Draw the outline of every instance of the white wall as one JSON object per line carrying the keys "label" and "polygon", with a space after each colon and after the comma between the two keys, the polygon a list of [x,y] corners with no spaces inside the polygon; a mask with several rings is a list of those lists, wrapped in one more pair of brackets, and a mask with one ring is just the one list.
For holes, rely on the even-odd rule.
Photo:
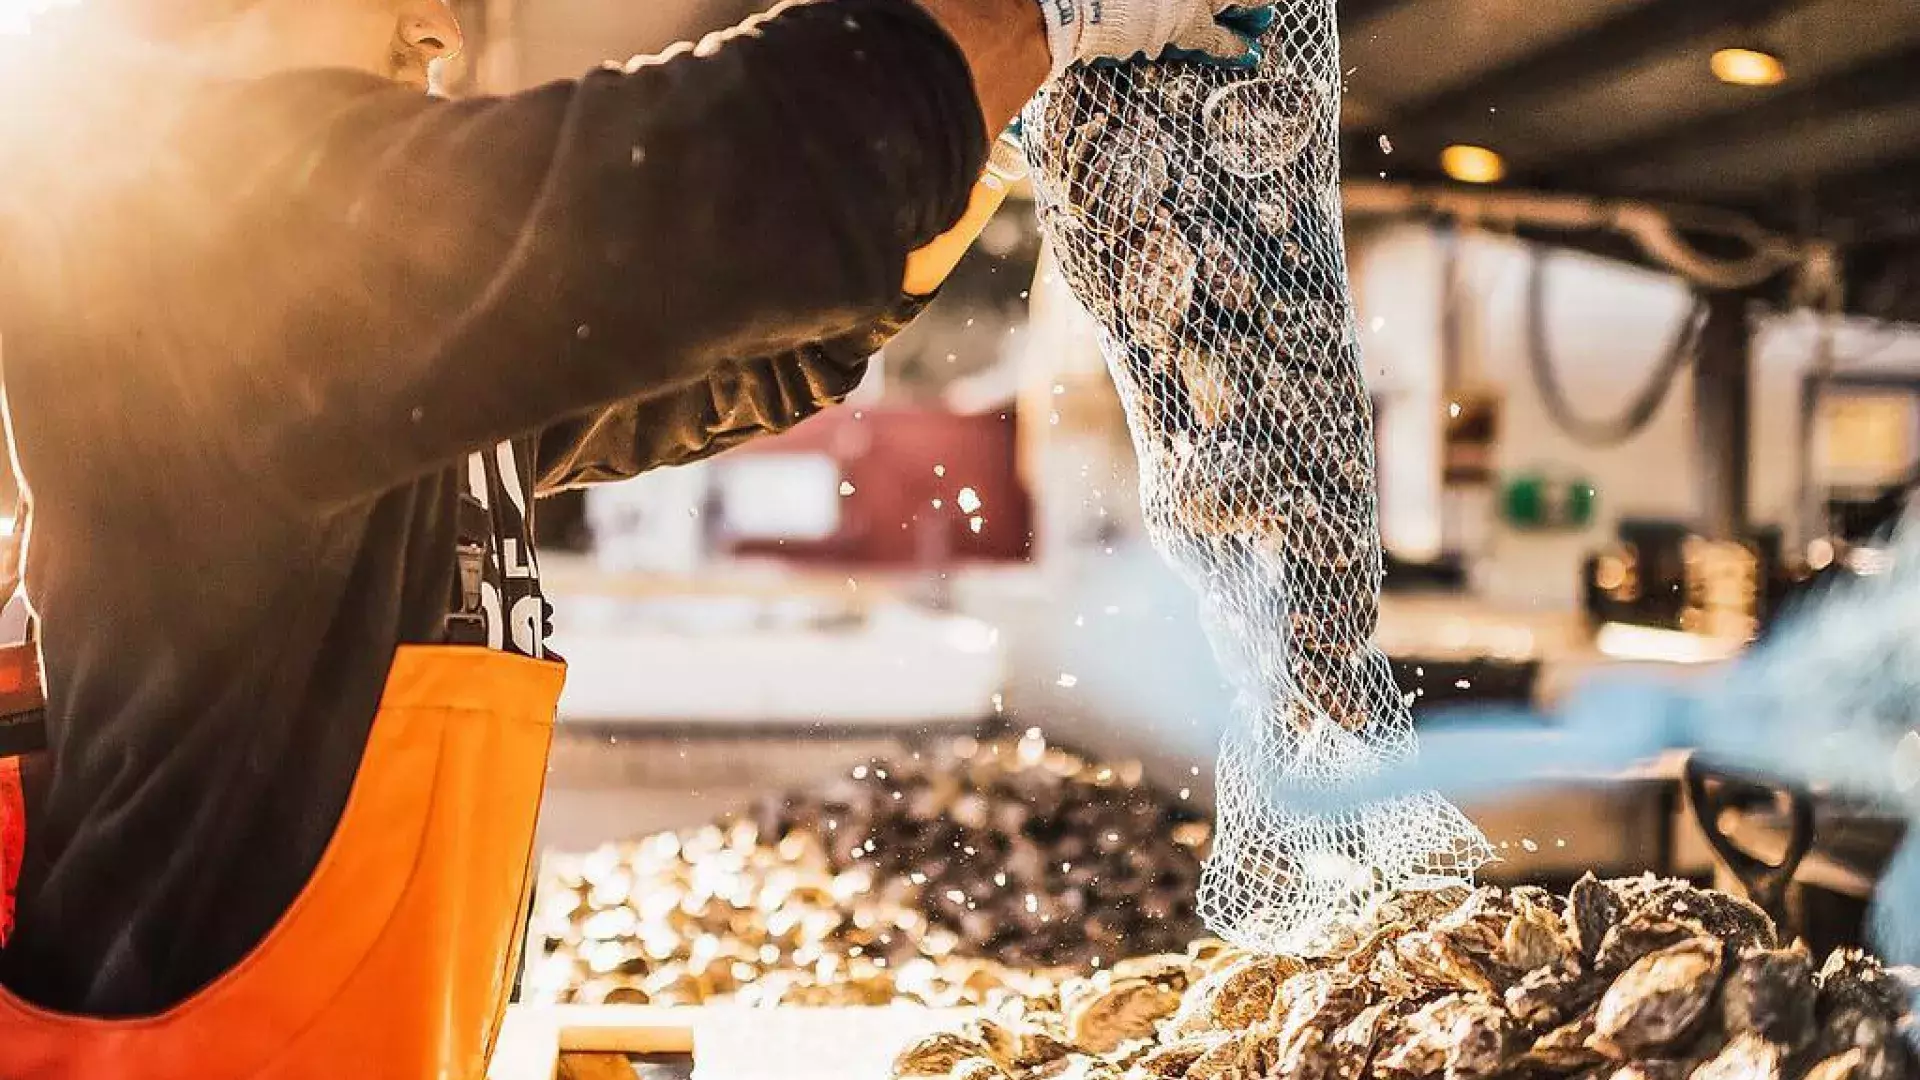
{"label": "white wall", "polygon": [[[1498,473],[1541,472],[1586,478],[1600,493],[1596,521],[1583,533],[1532,538],[1497,529],[1475,580],[1496,600],[1563,606],[1575,602],[1580,555],[1611,537],[1621,517],[1649,516],[1690,519],[1698,512],[1690,382],[1685,372],[1644,432],[1621,446],[1596,451],[1558,431],[1541,403],[1527,365],[1525,294],[1534,246],[1510,237],[1479,233],[1456,239],[1464,387],[1491,393],[1502,401],[1495,463]],[[1442,248],[1439,234],[1428,225],[1399,223],[1355,231],[1353,271],[1367,375],[1382,403],[1382,528],[1389,547],[1405,556],[1429,555],[1439,548],[1441,426],[1447,403],[1441,389]],[[1671,277],[1597,257],[1556,251],[1548,285],[1549,335],[1560,380],[1574,405],[1593,418],[1616,416],[1645,382],[1691,303],[1685,288]],[[1760,524],[1791,524],[1798,498],[1799,388],[1825,328],[1833,328],[1840,369],[1920,372],[1920,335],[1854,325],[1836,325],[1804,314],[1760,318],[1754,375],[1751,519]]]}

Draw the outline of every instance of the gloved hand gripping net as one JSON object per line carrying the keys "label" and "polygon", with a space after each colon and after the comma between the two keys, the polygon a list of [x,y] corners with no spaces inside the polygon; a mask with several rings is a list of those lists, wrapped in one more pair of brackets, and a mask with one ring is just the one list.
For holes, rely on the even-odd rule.
{"label": "gloved hand gripping net", "polygon": [[1333,0],[1285,0],[1253,70],[1232,71],[1185,63],[1072,68],[1029,106],[1023,123],[1041,222],[1075,294],[1096,317],[1139,458],[1145,515],[1153,542],[1201,595],[1213,648],[1237,685],[1235,724],[1223,747],[1218,772],[1218,831],[1201,892],[1201,910],[1216,932],[1240,945],[1262,949],[1298,948],[1320,927],[1385,891],[1432,878],[1465,879],[1491,854],[1474,825],[1438,796],[1422,795],[1322,817],[1281,809],[1263,797],[1273,778],[1332,784],[1371,772],[1416,750],[1410,718],[1384,656],[1372,645],[1381,576],[1370,409],[1362,379],[1346,270],[1337,179],[1338,47]]}

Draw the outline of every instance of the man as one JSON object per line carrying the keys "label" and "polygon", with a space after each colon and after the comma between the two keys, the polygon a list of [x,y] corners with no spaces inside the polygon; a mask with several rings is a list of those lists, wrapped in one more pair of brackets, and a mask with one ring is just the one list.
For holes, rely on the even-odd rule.
{"label": "man", "polygon": [[41,27],[1,63],[11,112],[1,132],[0,313],[9,433],[30,516],[23,570],[47,684],[47,748],[21,763],[22,797],[0,800],[0,820],[26,825],[15,925],[0,958],[0,1078],[477,1077],[504,1002],[559,669],[544,654],[547,617],[530,540],[537,493],[692,460],[800,421],[852,390],[870,353],[920,307],[908,260],[962,217],[988,142],[1049,73],[1081,60],[1182,50],[1234,61],[1252,50],[1215,0],[837,0],[792,6],[690,49],[501,98],[449,103],[422,94],[430,64],[461,46],[442,0],[101,0]]}

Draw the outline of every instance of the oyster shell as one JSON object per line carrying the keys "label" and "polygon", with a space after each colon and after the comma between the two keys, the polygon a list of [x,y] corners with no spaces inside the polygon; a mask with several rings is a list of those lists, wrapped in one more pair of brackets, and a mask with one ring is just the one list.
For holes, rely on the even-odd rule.
{"label": "oyster shell", "polygon": [[1009,1080],[1008,1075],[1001,1065],[992,1060],[983,1058],[971,1058],[958,1063],[948,1074],[952,1080]]}
{"label": "oyster shell", "polygon": [[1589,873],[1579,879],[1570,890],[1565,916],[1568,931],[1584,959],[1592,961],[1597,957],[1603,940],[1616,923],[1627,913],[1628,904],[1613,887]]}
{"label": "oyster shell", "polygon": [[1194,1063],[1233,1036],[1225,1032],[1207,1032],[1188,1036],[1161,1046],[1145,1055],[1132,1065],[1132,1075],[1157,1080],[1176,1080],[1185,1076]]}
{"label": "oyster shell", "polygon": [[1853,1009],[1864,1010],[1891,1018],[1899,1017],[1906,1009],[1906,987],[1875,958],[1857,949],[1842,948],[1830,954],[1818,973],[1818,1009],[1823,1018]]}
{"label": "oyster shell", "polygon": [[1181,1006],[1181,994],[1144,978],[1119,979],[1098,993],[1084,994],[1066,1008],[1069,1041],[1075,1046],[1094,1053],[1107,1053],[1127,1041],[1152,1036],[1158,1021],[1174,1013]]}
{"label": "oyster shell", "polygon": [[1657,916],[1634,911],[1610,928],[1604,936],[1594,959],[1594,965],[1600,972],[1621,972],[1647,954],[1687,940],[1706,936],[1709,932],[1699,924]]}
{"label": "oyster shell", "polygon": [[912,1078],[945,1078],[954,1072],[962,1063],[972,1059],[987,1059],[991,1065],[990,1052],[986,1046],[953,1032],[939,1032],[920,1039],[900,1052],[893,1061],[892,1074],[897,1080]]}
{"label": "oyster shell", "polygon": [[1638,960],[1615,980],[1597,1004],[1593,1045],[1602,1052],[1621,1060],[1655,1056],[1654,1051],[1680,1041],[1704,1014],[1719,983],[1723,965],[1724,948],[1718,940],[1702,936],[1651,953]]}
{"label": "oyster shell", "polygon": [[1119,961],[1110,969],[1115,980],[1142,979],[1176,992],[1182,992],[1201,976],[1198,963],[1183,954],[1155,954],[1147,956],[1127,958]]}
{"label": "oyster shell", "polygon": [[1815,989],[1811,960],[1803,950],[1754,950],[1741,955],[1737,966],[1728,974],[1722,996],[1723,1024],[1730,1036],[1751,1033],[1792,1048],[1799,1048],[1812,1038],[1814,1023]]}
{"label": "oyster shell", "polygon": [[1537,1029],[1561,1024],[1569,1017],[1580,1013],[1596,1002],[1608,985],[1605,979],[1563,968],[1543,967],[1529,972],[1506,991],[1503,1001],[1509,1013],[1522,1022]]}
{"label": "oyster shell", "polygon": [[1864,1073],[1865,1061],[1865,1051],[1858,1048],[1852,1048],[1834,1056],[1818,1061],[1806,1072],[1804,1080],[1860,1080]]}
{"label": "oyster shell", "polygon": [[1249,1076],[1265,1076],[1277,1054],[1271,1033],[1265,1030],[1256,1029],[1234,1032],[1205,1052],[1191,1064],[1184,1075],[1187,1080],[1241,1080]]}
{"label": "oyster shell", "polygon": [[1523,1058],[1528,1064],[1548,1071],[1571,1072],[1599,1062],[1603,1056],[1591,1044],[1595,1034],[1598,1002],[1573,1019],[1539,1036]]}
{"label": "oyster shell", "polygon": [[1514,1052],[1511,1023],[1502,1010],[1484,1002],[1453,993],[1429,1003],[1388,1027],[1380,1042],[1374,1060],[1374,1072],[1385,1077],[1422,1077],[1445,1071],[1450,1077],[1490,1076],[1518,1056]]}
{"label": "oyster shell", "polygon": [[1505,966],[1524,973],[1546,968],[1572,968],[1580,959],[1579,945],[1569,934],[1563,919],[1556,909],[1548,905],[1527,901],[1521,902],[1503,930],[1496,959]]}
{"label": "oyster shell", "polygon": [[1243,1030],[1268,1019],[1274,1009],[1280,982],[1304,970],[1304,964],[1295,958],[1274,956],[1249,958],[1210,974],[1190,989],[1182,1000],[1172,1025],[1173,1034],[1182,1035],[1209,1030]]}
{"label": "oyster shell", "polygon": [[1744,898],[1720,891],[1695,889],[1674,881],[1652,891],[1635,909],[1635,915],[1685,922],[1702,927],[1705,932],[1722,939],[1734,950],[1777,948],[1779,944],[1777,931],[1771,919],[1761,908]]}
{"label": "oyster shell", "polygon": [[1779,1046],[1752,1032],[1746,1032],[1736,1036],[1713,1057],[1702,1063],[1691,1072],[1691,1080],[1780,1080],[1783,1070],[1783,1053]]}
{"label": "oyster shell", "polygon": [[1607,1080],[1686,1080],[1693,1068],[1692,1063],[1686,1061],[1666,1059],[1650,1059],[1621,1065],[1607,1076]]}

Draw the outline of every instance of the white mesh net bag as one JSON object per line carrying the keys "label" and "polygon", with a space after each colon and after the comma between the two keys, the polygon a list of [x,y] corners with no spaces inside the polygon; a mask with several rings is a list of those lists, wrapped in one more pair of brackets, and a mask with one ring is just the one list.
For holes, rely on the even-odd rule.
{"label": "white mesh net bag", "polygon": [[1072,68],[1028,107],[1023,126],[1041,223],[1074,293],[1096,318],[1139,456],[1145,515],[1153,542],[1201,595],[1209,636],[1237,688],[1235,721],[1218,764],[1218,832],[1201,891],[1201,909],[1215,932],[1244,947],[1273,950],[1300,947],[1331,920],[1358,911],[1385,890],[1469,876],[1491,853],[1475,826],[1437,795],[1416,796],[1323,818],[1281,809],[1263,794],[1275,779],[1334,784],[1415,752],[1411,720],[1384,656],[1372,645],[1381,575],[1370,408],[1362,378],[1346,271],[1337,176],[1338,44],[1333,0],[1282,0],[1258,65],[1247,72],[1177,63]]}

